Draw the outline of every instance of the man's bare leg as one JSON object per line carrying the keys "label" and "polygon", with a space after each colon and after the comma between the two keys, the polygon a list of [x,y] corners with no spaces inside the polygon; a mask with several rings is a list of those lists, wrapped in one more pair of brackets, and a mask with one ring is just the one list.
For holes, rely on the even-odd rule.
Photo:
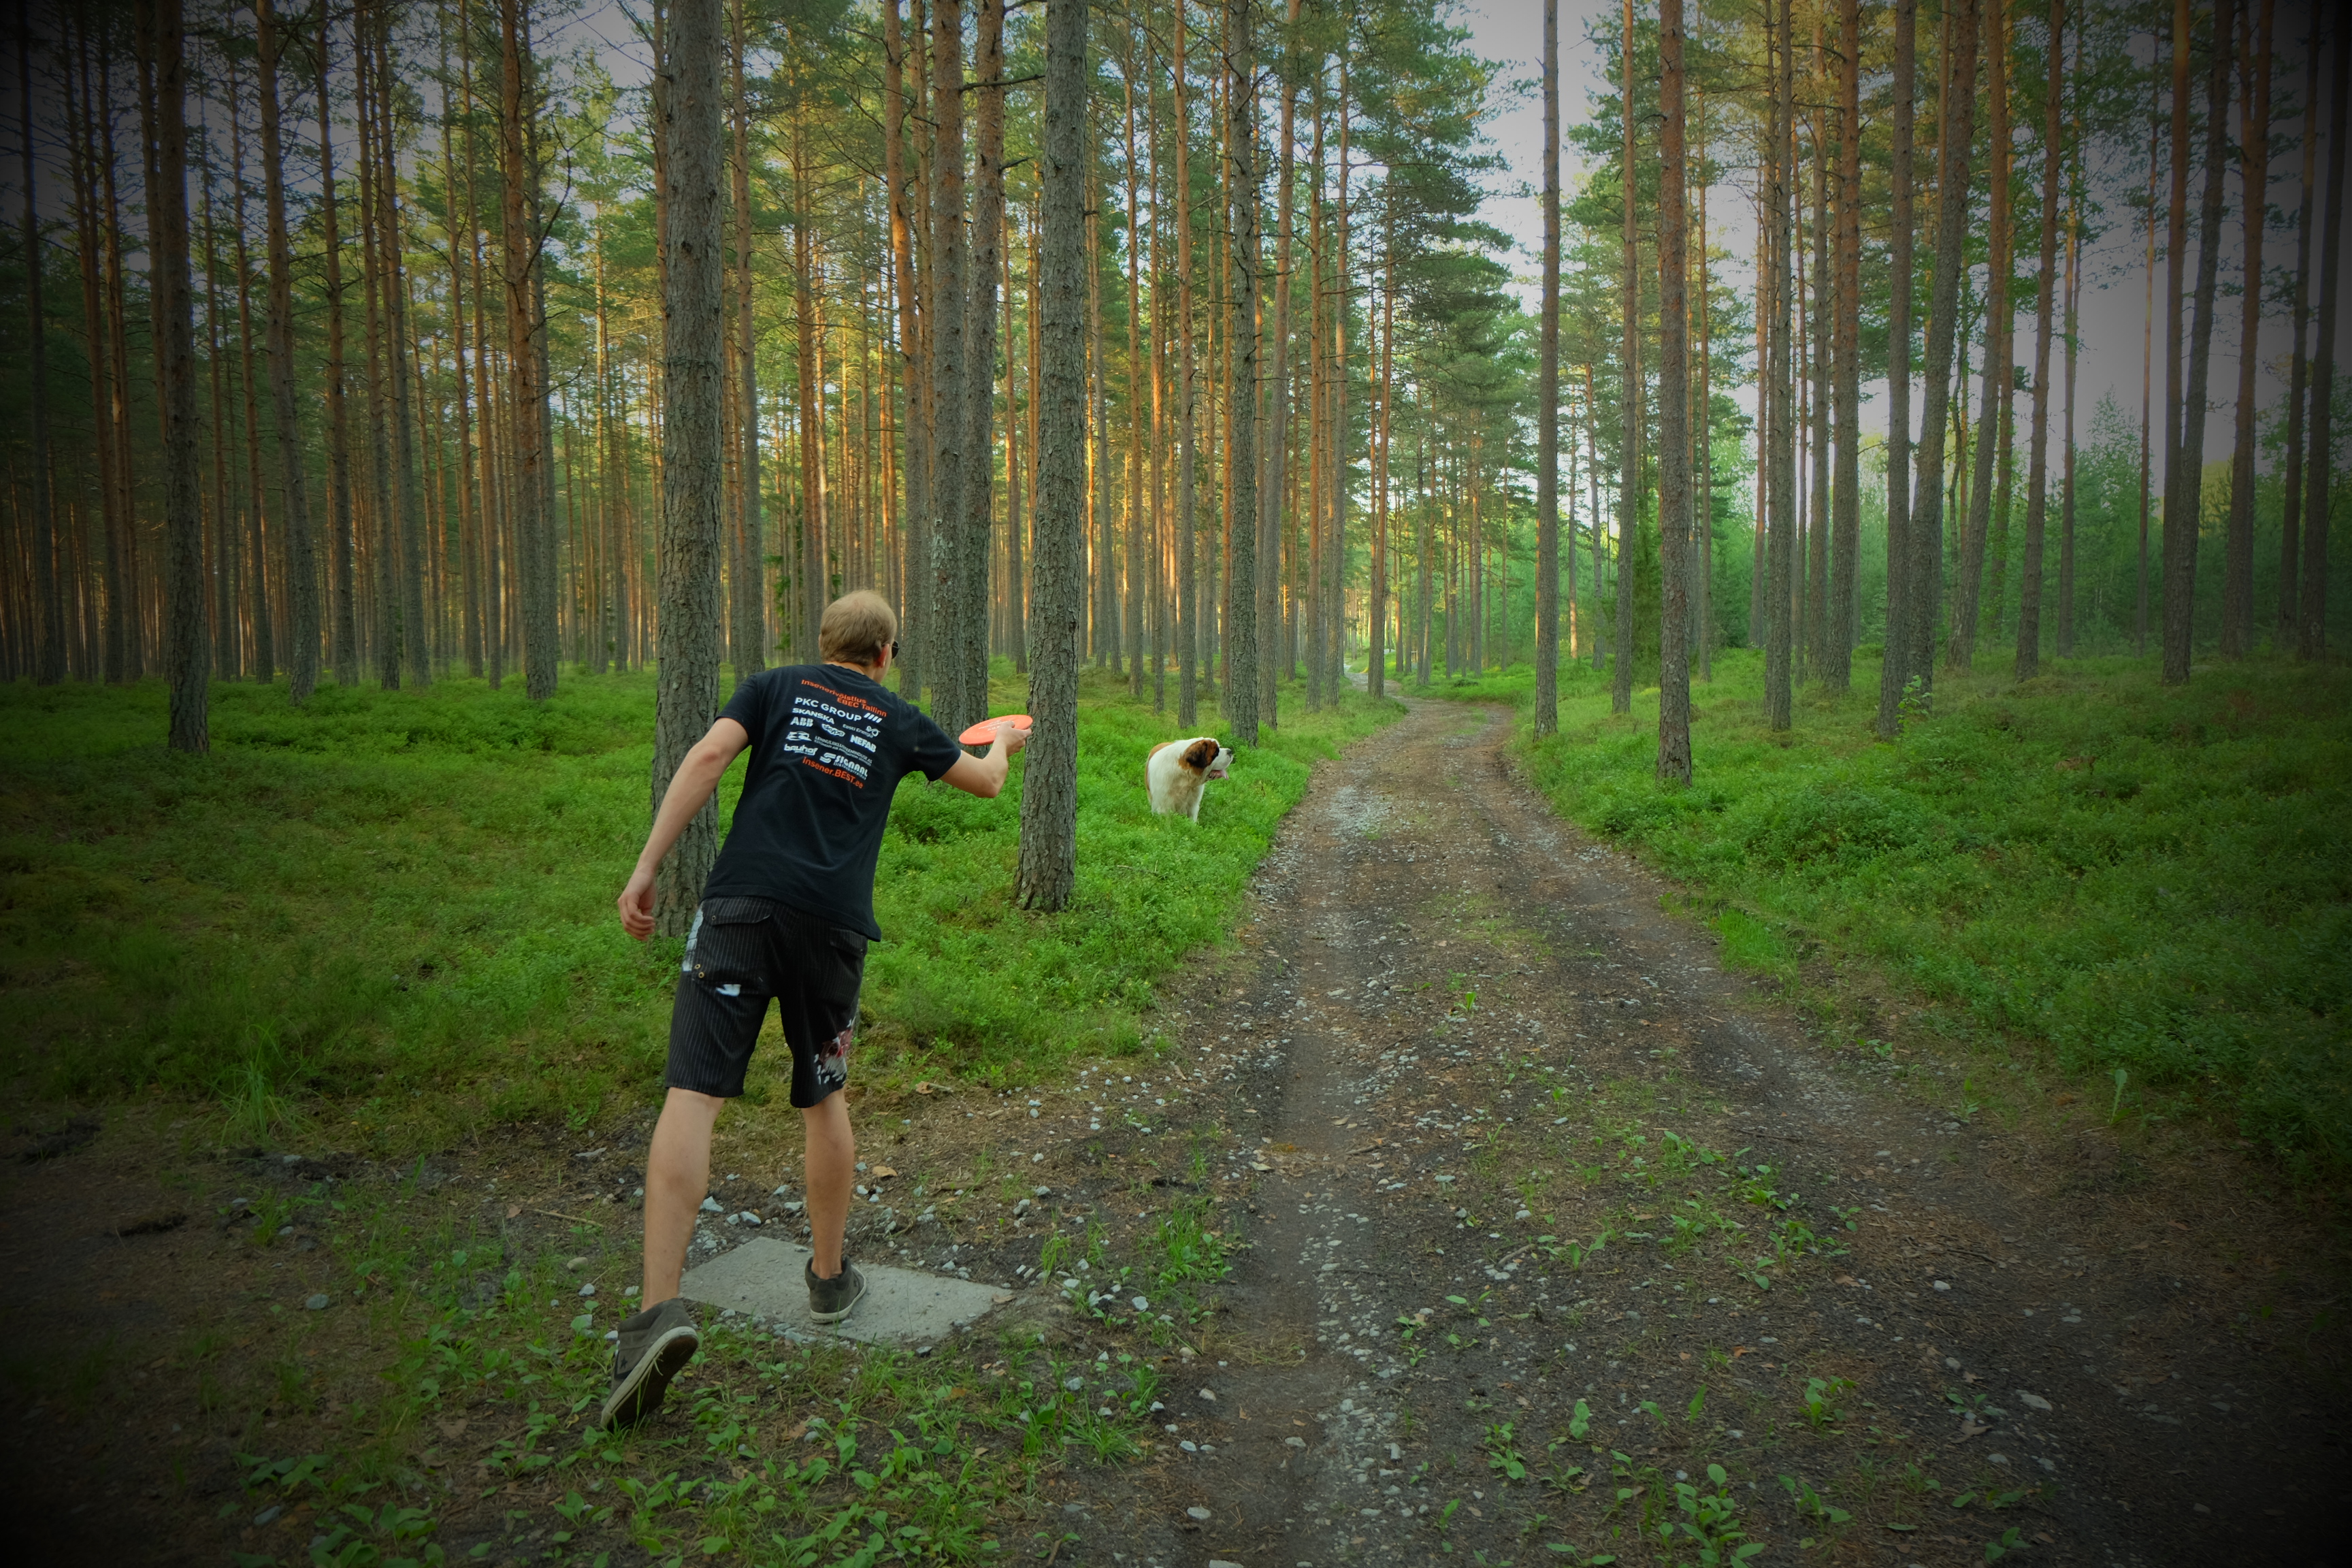
{"label": "man's bare leg", "polygon": [[854,1176],[856,1145],[843,1093],[836,1091],[815,1106],[803,1109],[806,1145],[805,1180],[814,1271],[821,1279],[831,1279],[841,1274],[846,1215]]}
{"label": "man's bare leg", "polygon": [[653,1138],[647,1162],[646,1188],[643,1306],[650,1307],[678,1296],[687,1250],[694,1231],[696,1212],[709,1191],[709,1160],[713,1130],[723,1099],[670,1087]]}

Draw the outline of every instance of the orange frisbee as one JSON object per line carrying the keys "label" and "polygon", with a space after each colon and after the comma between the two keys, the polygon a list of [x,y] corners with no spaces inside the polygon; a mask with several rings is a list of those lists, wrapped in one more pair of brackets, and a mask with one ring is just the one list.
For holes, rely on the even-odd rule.
{"label": "orange frisbee", "polygon": [[959,737],[960,742],[966,745],[989,745],[994,741],[994,724],[1008,719],[1021,731],[1029,731],[1033,726],[1031,716],[1024,714],[1011,714],[982,721],[969,727]]}

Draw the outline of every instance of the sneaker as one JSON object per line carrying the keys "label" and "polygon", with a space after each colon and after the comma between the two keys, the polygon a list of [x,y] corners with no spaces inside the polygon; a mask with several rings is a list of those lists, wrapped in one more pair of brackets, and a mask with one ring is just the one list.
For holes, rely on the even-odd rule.
{"label": "sneaker", "polygon": [[682,1298],[674,1298],[622,1321],[614,1364],[612,1390],[602,1409],[599,1425],[606,1428],[632,1425],[652,1415],[661,1405],[668,1385],[698,1350],[698,1334],[693,1311]]}
{"label": "sneaker", "polygon": [[866,1291],[866,1282],[860,1271],[845,1259],[841,1273],[832,1279],[821,1279],[814,1273],[813,1258],[805,1267],[805,1279],[809,1293],[811,1320],[821,1324],[836,1322],[847,1317]]}

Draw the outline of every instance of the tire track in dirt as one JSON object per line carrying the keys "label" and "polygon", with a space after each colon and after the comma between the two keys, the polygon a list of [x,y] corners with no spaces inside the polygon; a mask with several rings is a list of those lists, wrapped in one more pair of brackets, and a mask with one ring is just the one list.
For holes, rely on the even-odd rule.
{"label": "tire track in dirt", "polygon": [[[1171,1431],[1197,1447],[1142,1478],[1111,1469],[1076,1479],[1090,1528],[1063,1561],[1286,1568],[1345,1562],[1563,1561],[1551,1542],[1640,1562],[1639,1527],[1687,1520],[1672,1489],[1723,1464],[1737,1527],[1787,1562],[1806,1536],[1837,1540],[1839,1562],[1975,1564],[2006,1530],[2039,1561],[2119,1563],[2326,1562],[2318,1521],[2346,1486],[2324,1452],[2341,1436],[2287,1358],[2231,1323],[2256,1284],[2218,1278],[2196,1255],[2219,1221],[2210,1203],[2181,1223],[2111,1172],[2116,1158],[2094,1134],[2060,1148],[1967,1124],[1811,1042],[1797,1012],[1720,970],[1711,941],[1662,907],[1663,883],[1555,816],[1510,768],[1505,713],[1418,702],[1402,722],[1323,767],[1259,873],[1240,958],[1207,964],[1173,988],[1164,1031],[1188,1059],[1249,1055],[1230,1104],[1195,1107],[1259,1145],[1249,1238],[1218,1346],[1170,1394]],[[1846,1252],[1773,1260],[1766,1290],[1744,1265],[1792,1221]],[[1780,1480],[1785,1474],[1850,1517],[1804,1519]],[[1741,1225],[1678,1247],[1674,1215]],[[1811,1377],[1838,1414],[1816,1424],[1803,1407]],[[1611,1228],[1620,1238],[1580,1258],[1563,1245]],[[1763,1185],[1790,1207],[1736,1202]]]}

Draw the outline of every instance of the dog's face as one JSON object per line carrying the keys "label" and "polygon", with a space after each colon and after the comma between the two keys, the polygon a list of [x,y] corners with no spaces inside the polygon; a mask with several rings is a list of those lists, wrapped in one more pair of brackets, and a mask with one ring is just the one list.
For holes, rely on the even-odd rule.
{"label": "dog's face", "polygon": [[1202,774],[1204,781],[1223,779],[1229,776],[1229,767],[1233,753],[1213,738],[1203,737],[1193,741],[1184,752],[1181,759],[1185,766]]}

